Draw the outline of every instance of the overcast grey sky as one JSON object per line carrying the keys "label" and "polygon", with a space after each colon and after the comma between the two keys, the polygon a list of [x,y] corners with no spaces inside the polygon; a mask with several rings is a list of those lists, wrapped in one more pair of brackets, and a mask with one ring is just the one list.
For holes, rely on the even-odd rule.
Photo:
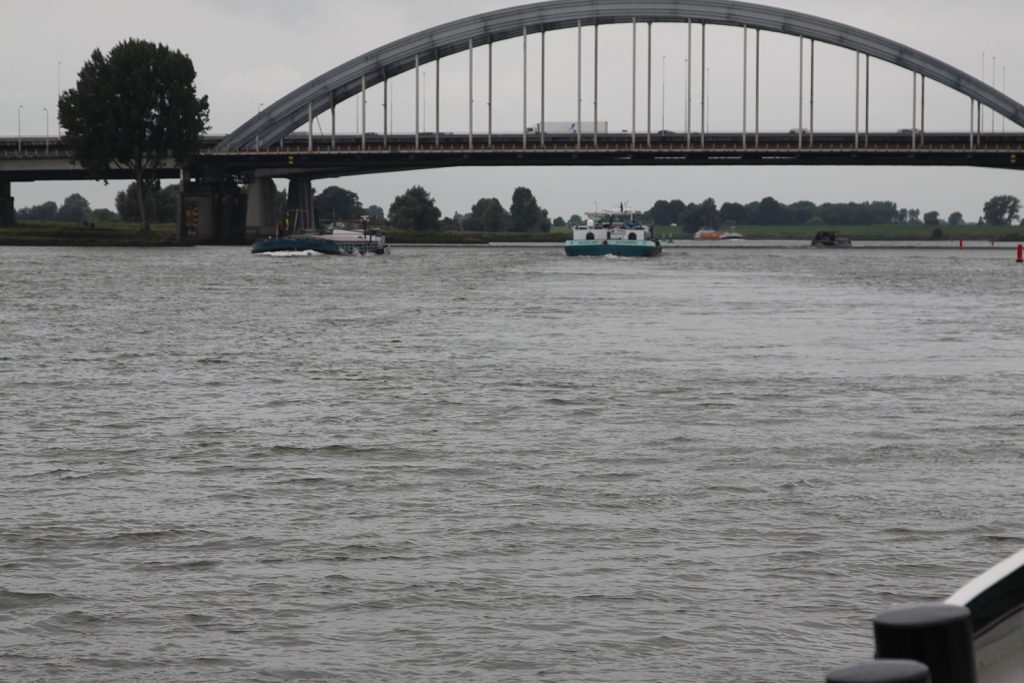
{"label": "overcast grey sky", "polygon": [[[79,69],[95,47],[107,53],[118,41],[134,37],[165,43],[190,55],[198,73],[198,92],[210,96],[212,133],[227,133],[291,90],[335,66],[383,44],[451,20],[520,3],[503,0],[447,0],[441,4],[410,0],[293,0],[177,0],[173,3],[137,0],[0,0],[4,22],[0,44],[0,135],[16,136],[20,104],[22,135],[55,133],[57,89],[73,87]],[[553,216],[565,216],[619,201],[644,210],[660,199],[751,201],[770,195],[784,202],[893,200],[905,207],[979,215],[984,201],[996,194],[1024,195],[1024,176],[1011,171],[929,168],[715,168],[711,167],[523,168],[453,169],[343,178],[318,182],[318,187],[334,184],[356,191],[364,203],[385,207],[412,184],[421,184],[435,197],[444,215],[467,210],[480,197],[497,196],[507,206],[516,185],[527,185]],[[1015,99],[1024,99],[1024,59],[1018,48],[1024,8],[1022,0],[771,0],[767,4],[831,18],[903,42],[966,71],[992,82],[994,56],[996,85]],[[708,27],[709,129],[739,131],[742,117],[742,30]],[[794,37],[762,34],[762,130],[788,130],[798,125],[798,41]],[[655,25],[652,42],[653,128],[684,129],[685,25]],[[816,130],[852,130],[854,117],[854,60],[851,52],[821,45],[817,52]],[[600,117],[614,129],[630,128],[630,27],[601,28]],[[882,131],[911,127],[911,74],[872,59],[871,129]],[[547,119],[575,119],[576,36],[571,30],[547,36]],[[521,129],[522,45],[518,40],[495,45],[495,130]],[[15,183],[15,204],[20,208],[80,192],[96,207],[113,208],[113,196],[124,183]],[[442,64],[442,129],[466,131],[468,60],[464,52]],[[965,97],[929,82],[926,129],[967,131],[970,107]],[[423,68],[430,100],[416,104],[411,73],[392,80],[394,130],[412,132],[415,107],[427,108],[427,126],[433,129],[433,66]],[[475,130],[486,123],[486,51],[475,56]],[[530,37],[529,119],[539,119],[539,38]],[[641,30],[637,129],[646,128],[646,30]],[[588,111],[591,93],[592,28],[584,31],[584,112]],[[357,130],[355,103],[342,103],[338,109],[338,132]],[[380,87],[370,94],[368,129],[382,129]],[[329,117],[322,115],[320,125],[329,131]]]}

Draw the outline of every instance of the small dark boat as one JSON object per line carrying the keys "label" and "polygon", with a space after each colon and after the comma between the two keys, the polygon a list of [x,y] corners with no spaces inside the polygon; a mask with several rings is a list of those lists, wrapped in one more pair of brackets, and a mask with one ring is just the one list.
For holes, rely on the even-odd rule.
{"label": "small dark boat", "polygon": [[364,228],[360,230],[340,228],[332,225],[325,231],[287,234],[260,240],[253,244],[251,252],[255,254],[281,252],[313,252],[325,254],[338,255],[387,254],[391,251],[384,234],[378,231]]}
{"label": "small dark boat", "polygon": [[812,241],[810,246],[831,247],[848,247],[852,246],[851,240],[846,237],[838,235],[836,231],[818,231]]}
{"label": "small dark boat", "polygon": [[338,255],[345,253],[338,242],[307,236],[290,236],[279,238],[270,238],[258,241],[252,245],[252,254],[279,252],[302,252],[311,251],[326,254]]}

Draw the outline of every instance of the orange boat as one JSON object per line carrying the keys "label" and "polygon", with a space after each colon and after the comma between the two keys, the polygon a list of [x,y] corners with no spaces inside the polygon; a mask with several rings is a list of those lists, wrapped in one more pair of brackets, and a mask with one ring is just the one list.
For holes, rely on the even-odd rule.
{"label": "orange boat", "polygon": [[701,240],[719,240],[742,239],[744,238],[741,234],[733,232],[721,232],[715,229],[704,228],[697,231],[694,235],[694,239]]}

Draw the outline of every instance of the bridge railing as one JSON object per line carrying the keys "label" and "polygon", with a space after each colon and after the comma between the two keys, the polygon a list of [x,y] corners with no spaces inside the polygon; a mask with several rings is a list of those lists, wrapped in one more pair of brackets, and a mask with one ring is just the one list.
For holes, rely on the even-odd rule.
{"label": "bridge railing", "polygon": [[910,133],[822,133],[801,139],[793,133],[763,133],[759,135],[736,133],[707,133],[702,136],[671,132],[640,136],[634,141],[630,133],[602,133],[595,140],[591,135],[578,142],[574,135],[547,134],[542,140],[537,134],[527,135],[525,147],[522,134],[469,135],[465,133],[368,135],[315,136],[311,146],[307,138],[291,139],[257,150],[222,151],[205,153],[228,156],[241,155],[269,156],[284,154],[371,154],[401,152],[407,154],[443,152],[463,152],[476,155],[498,152],[654,150],[751,151],[766,150],[851,152],[868,151],[918,151],[923,152],[1024,151],[1024,134],[987,134],[980,136],[963,133],[921,133],[913,140]]}
{"label": "bridge railing", "polygon": [[[328,136],[291,136],[273,145],[256,150],[219,150],[215,148],[216,135],[204,142],[199,157],[246,161],[245,166],[252,169],[255,159],[275,159],[274,164],[280,163],[280,157],[328,157],[385,159],[390,155],[400,154],[406,157],[421,157],[425,163],[441,154],[449,156],[444,165],[452,165],[451,155],[464,155],[467,159],[480,159],[492,155],[524,154],[537,157],[539,162],[552,163],[543,156],[572,154],[597,155],[639,153],[684,155],[688,153],[768,154],[775,153],[830,156],[830,163],[844,163],[839,156],[863,154],[942,155],[946,159],[960,154],[968,165],[970,155],[1004,153],[1015,167],[1018,154],[1024,163],[1024,132],[975,134],[926,131],[912,136],[909,131],[878,133],[825,132],[802,136],[792,132],[731,133],[721,132],[687,135],[676,130],[634,137],[629,133],[602,133],[578,139],[573,134],[530,134],[525,137],[519,133],[473,134],[464,133],[365,135],[351,134]],[[0,138],[0,158],[7,166],[0,171],[11,170],[10,162],[71,161],[70,151],[60,140]]]}

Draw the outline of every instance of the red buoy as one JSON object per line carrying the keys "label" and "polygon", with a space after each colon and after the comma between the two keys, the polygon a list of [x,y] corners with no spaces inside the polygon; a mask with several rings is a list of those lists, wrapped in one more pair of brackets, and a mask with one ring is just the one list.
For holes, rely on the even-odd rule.
{"label": "red buoy", "polygon": [[1017,256],[1016,263],[1024,263],[1024,244],[1018,244],[1017,251]]}
{"label": "red buoy", "polygon": [[964,241],[961,239],[959,242],[959,248],[962,249],[964,248]]}

